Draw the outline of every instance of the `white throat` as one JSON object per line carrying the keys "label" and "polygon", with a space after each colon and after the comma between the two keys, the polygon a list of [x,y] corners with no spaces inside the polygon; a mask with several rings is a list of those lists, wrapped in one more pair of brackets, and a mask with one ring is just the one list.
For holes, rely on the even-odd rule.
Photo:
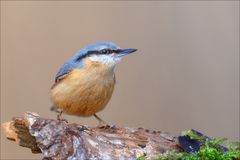
{"label": "white throat", "polygon": [[119,62],[120,62],[121,58],[116,56],[112,54],[110,55],[92,55],[88,58],[92,61],[94,61],[99,62],[103,64],[114,66]]}

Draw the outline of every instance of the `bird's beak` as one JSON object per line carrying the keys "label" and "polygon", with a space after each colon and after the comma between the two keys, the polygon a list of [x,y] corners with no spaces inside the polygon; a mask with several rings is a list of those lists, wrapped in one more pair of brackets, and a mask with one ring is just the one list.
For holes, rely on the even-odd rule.
{"label": "bird's beak", "polygon": [[116,54],[118,57],[122,57],[129,54],[134,52],[138,50],[136,49],[131,48],[127,48],[125,49],[118,49],[116,53]]}

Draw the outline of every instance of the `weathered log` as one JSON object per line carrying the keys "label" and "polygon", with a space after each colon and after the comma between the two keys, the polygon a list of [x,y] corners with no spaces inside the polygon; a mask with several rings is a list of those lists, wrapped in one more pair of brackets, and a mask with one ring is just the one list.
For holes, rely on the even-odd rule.
{"label": "weathered log", "polygon": [[182,150],[178,143],[177,138],[171,134],[158,131],[151,131],[146,129],[140,128],[118,127],[114,126],[96,127],[90,127],[78,124],[69,124],[64,121],[43,118],[35,113],[28,112],[21,118],[13,118],[12,121],[2,124],[8,139],[16,141],[21,146],[30,148],[33,153],[43,153],[43,159],[135,159],[145,154],[146,154],[150,157],[162,154],[168,151],[173,151],[180,152]]}

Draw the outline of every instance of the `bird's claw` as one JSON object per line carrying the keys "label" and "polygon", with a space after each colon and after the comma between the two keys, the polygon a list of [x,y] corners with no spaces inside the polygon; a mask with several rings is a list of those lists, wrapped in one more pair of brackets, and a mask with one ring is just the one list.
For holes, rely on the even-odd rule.
{"label": "bird's claw", "polygon": [[82,125],[79,127],[79,131],[83,132],[84,131],[89,131],[89,128],[85,127],[87,126]]}
{"label": "bird's claw", "polygon": [[101,129],[113,129],[113,130],[117,129],[116,125],[111,125],[104,123],[106,124],[102,124],[100,123],[97,127]]}

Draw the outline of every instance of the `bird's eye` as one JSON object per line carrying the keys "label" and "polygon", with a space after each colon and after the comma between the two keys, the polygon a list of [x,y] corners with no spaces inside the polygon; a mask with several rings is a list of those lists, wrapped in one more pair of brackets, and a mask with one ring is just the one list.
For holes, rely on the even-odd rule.
{"label": "bird's eye", "polygon": [[104,49],[103,48],[102,53],[107,54],[108,50]]}
{"label": "bird's eye", "polygon": [[106,49],[102,49],[104,50],[101,50],[102,55],[103,54],[107,54],[108,50]]}
{"label": "bird's eye", "polygon": [[101,53],[104,54],[111,54],[112,52],[113,51],[108,49],[105,49],[101,50]]}

